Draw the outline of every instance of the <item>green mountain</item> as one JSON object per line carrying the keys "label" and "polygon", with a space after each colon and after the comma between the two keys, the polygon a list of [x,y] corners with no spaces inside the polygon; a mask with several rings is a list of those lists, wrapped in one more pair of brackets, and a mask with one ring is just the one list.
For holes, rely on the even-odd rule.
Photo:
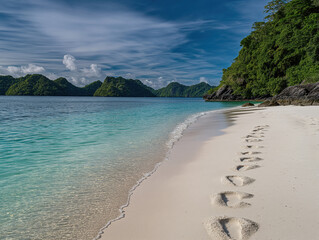
{"label": "green mountain", "polygon": [[11,76],[0,76],[0,95],[5,95],[5,94],[12,84],[13,85],[16,81],[16,79]]}
{"label": "green mountain", "polygon": [[167,87],[157,90],[145,85],[139,80],[127,79],[120,77],[106,77],[103,83],[100,81],[93,82],[81,88],[75,86],[62,77],[55,80],[51,80],[40,74],[31,74],[33,75],[28,75],[18,78],[14,78],[10,76],[0,76],[0,95],[19,95],[42,96],[92,96],[115,97],[196,97],[200,97],[212,87],[206,83],[201,83],[190,86],[183,85],[176,82],[170,83]]}
{"label": "green mountain", "polygon": [[288,2],[283,0],[274,0],[265,5],[265,12],[269,14],[266,18],[264,22],[256,22],[253,26],[253,30],[250,35],[245,38],[241,41],[242,48],[232,64],[229,68],[223,70],[222,80],[219,87],[211,90],[208,93],[212,95],[219,95],[219,93],[215,94],[219,88],[223,87],[222,92],[232,93],[233,95],[248,99],[273,96],[281,92],[284,88],[298,84],[315,82],[319,81],[319,0],[292,0]]}
{"label": "green mountain", "polygon": [[50,80],[44,76],[39,74],[34,74],[32,75],[27,75],[24,77],[19,78],[14,81],[14,82],[5,93],[7,95],[28,95],[45,96],[49,95],[50,96],[64,95],[66,94],[61,94],[63,91],[62,87],[53,81]]}
{"label": "green mountain", "polygon": [[94,96],[113,97],[155,97],[150,87],[144,85],[141,81],[137,80],[127,79],[120,77],[106,77],[106,78],[101,86],[94,94]]}
{"label": "green mountain", "polygon": [[53,81],[42,75],[38,74],[33,74],[31,75],[26,75],[25,77],[15,78],[8,76],[0,76],[0,95],[19,95],[42,96],[93,96],[93,93],[103,84],[99,81],[94,82],[82,88],[77,87],[69,82],[64,78],[59,78]]}
{"label": "green mountain", "polygon": [[212,88],[213,87],[208,84],[203,82],[195,85],[190,86],[186,86],[181,84],[177,82],[172,82],[165,87],[160,89],[156,90],[156,96],[163,97],[202,97],[208,90]]}
{"label": "green mountain", "polygon": [[75,86],[69,82],[68,83],[67,79],[61,77],[53,81],[62,88],[59,95],[64,96],[81,96],[85,95],[85,92],[83,88],[80,88]]}
{"label": "green mountain", "polygon": [[93,96],[96,91],[96,90],[100,88],[102,84],[102,82],[98,80],[98,81],[93,82],[87,85],[83,88],[86,95],[87,96]]}

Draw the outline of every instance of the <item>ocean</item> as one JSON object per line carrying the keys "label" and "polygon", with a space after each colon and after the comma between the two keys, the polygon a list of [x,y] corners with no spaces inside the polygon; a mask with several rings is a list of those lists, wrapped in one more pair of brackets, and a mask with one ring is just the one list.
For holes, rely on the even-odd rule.
{"label": "ocean", "polygon": [[206,112],[237,106],[242,103],[205,102],[201,99],[189,98],[113,98],[79,97],[0,96],[0,239],[60,239],[81,239],[85,240],[94,238],[105,224],[119,215],[119,208],[126,203],[130,189],[146,174],[153,170],[157,163],[163,161],[174,144],[183,134],[184,130]]}

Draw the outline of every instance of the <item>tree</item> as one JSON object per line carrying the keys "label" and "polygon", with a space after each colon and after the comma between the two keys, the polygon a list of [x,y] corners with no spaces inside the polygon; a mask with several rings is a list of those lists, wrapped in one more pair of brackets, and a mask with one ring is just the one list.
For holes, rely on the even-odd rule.
{"label": "tree", "polygon": [[271,14],[268,21],[264,22],[258,22],[253,25],[253,32],[241,41],[242,48],[230,67],[223,71],[222,81],[219,87],[224,85],[230,87],[235,95],[240,95],[244,98],[259,98],[273,96],[281,91],[286,87],[302,83],[309,83],[319,81],[319,28],[318,24],[319,20],[319,7],[314,4],[316,0],[291,0],[287,1],[279,0],[272,0],[265,8],[267,12]]}
{"label": "tree", "polygon": [[282,7],[283,6],[287,3],[287,0],[274,0],[270,1],[264,8],[265,8],[265,13],[269,13],[269,15],[265,17],[265,19],[270,20],[272,20],[276,12],[278,12]]}
{"label": "tree", "polygon": [[313,5],[317,7],[319,6],[319,0],[313,0]]}

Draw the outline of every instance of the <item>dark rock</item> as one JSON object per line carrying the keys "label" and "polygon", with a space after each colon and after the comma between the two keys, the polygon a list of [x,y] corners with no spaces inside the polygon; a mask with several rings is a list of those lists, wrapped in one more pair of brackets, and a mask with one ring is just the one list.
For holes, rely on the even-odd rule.
{"label": "dark rock", "polygon": [[[308,84],[302,84],[294,86],[288,87],[279,94],[271,98],[264,98],[265,101],[261,104],[258,105],[261,107],[269,106],[288,105],[297,105],[301,106],[312,105],[319,105],[319,82]],[[248,100],[252,99],[243,99],[243,97],[239,95],[235,95],[232,90],[230,86],[222,85],[217,91],[212,94],[205,95],[204,97],[205,101],[229,101]]]}
{"label": "dark rock", "polygon": [[315,83],[309,84],[302,84],[294,86],[289,87],[285,89],[279,94],[277,96],[273,97],[273,100],[277,101],[280,105],[298,105],[302,106],[309,105],[318,105],[319,103],[319,82]]}
{"label": "dark rock", "polygon": [[244,104],[243,103],[242,107],[246,107],[255,106],[255,105],[249,102]]}
{"label": "dark rock", "polygon": [[237,95],[233,94],[233,91],[230,86],[224,85],[223,84],[217,91],[212,94],[208,94],[203,97],[205,100],[206,101],[230,101],[243,100],[242,96]]}
{"label": "dark rock", "polygon": [[266,101],[258,105],[258,107],[264,107],[275,106],[279,106],[280,105],[277,101],[273,100],[266,100]]}

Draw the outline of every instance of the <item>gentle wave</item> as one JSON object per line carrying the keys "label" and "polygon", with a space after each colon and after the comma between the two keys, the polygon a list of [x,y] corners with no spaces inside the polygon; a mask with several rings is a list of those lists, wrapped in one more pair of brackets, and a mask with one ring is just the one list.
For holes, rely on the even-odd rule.
{"label": "gentle wave", "polygon": [[144,174],[142,178],[138,180],[136,184],[131,188],[128,194],[127,202],[119,208],[120,215],[117,217],[108,221],[106,225],[100,229],[99,233],[98,234],[93,240],[95,240],[100,239],[105,230],[114,222],[115,222],[125,217],[125,211],[124,209],[128,207],[130,203],[131,197],[136,189],[136,188],[140,186],[142,182],[152,175],[152,174],[156,172],[163,162],[168,160],[172,150],[174,146],[182,137],[185,131],[200,118],[210,113],[224,112],[223,111],[225,110],[215,110],[211,111],[208,111],[202,112],[189,116],[186,120],[181,123],[179,123],[171,133],[169,139],[166,143],[168,150],[164,160],[156,164],[153,170],[149,172]]}

